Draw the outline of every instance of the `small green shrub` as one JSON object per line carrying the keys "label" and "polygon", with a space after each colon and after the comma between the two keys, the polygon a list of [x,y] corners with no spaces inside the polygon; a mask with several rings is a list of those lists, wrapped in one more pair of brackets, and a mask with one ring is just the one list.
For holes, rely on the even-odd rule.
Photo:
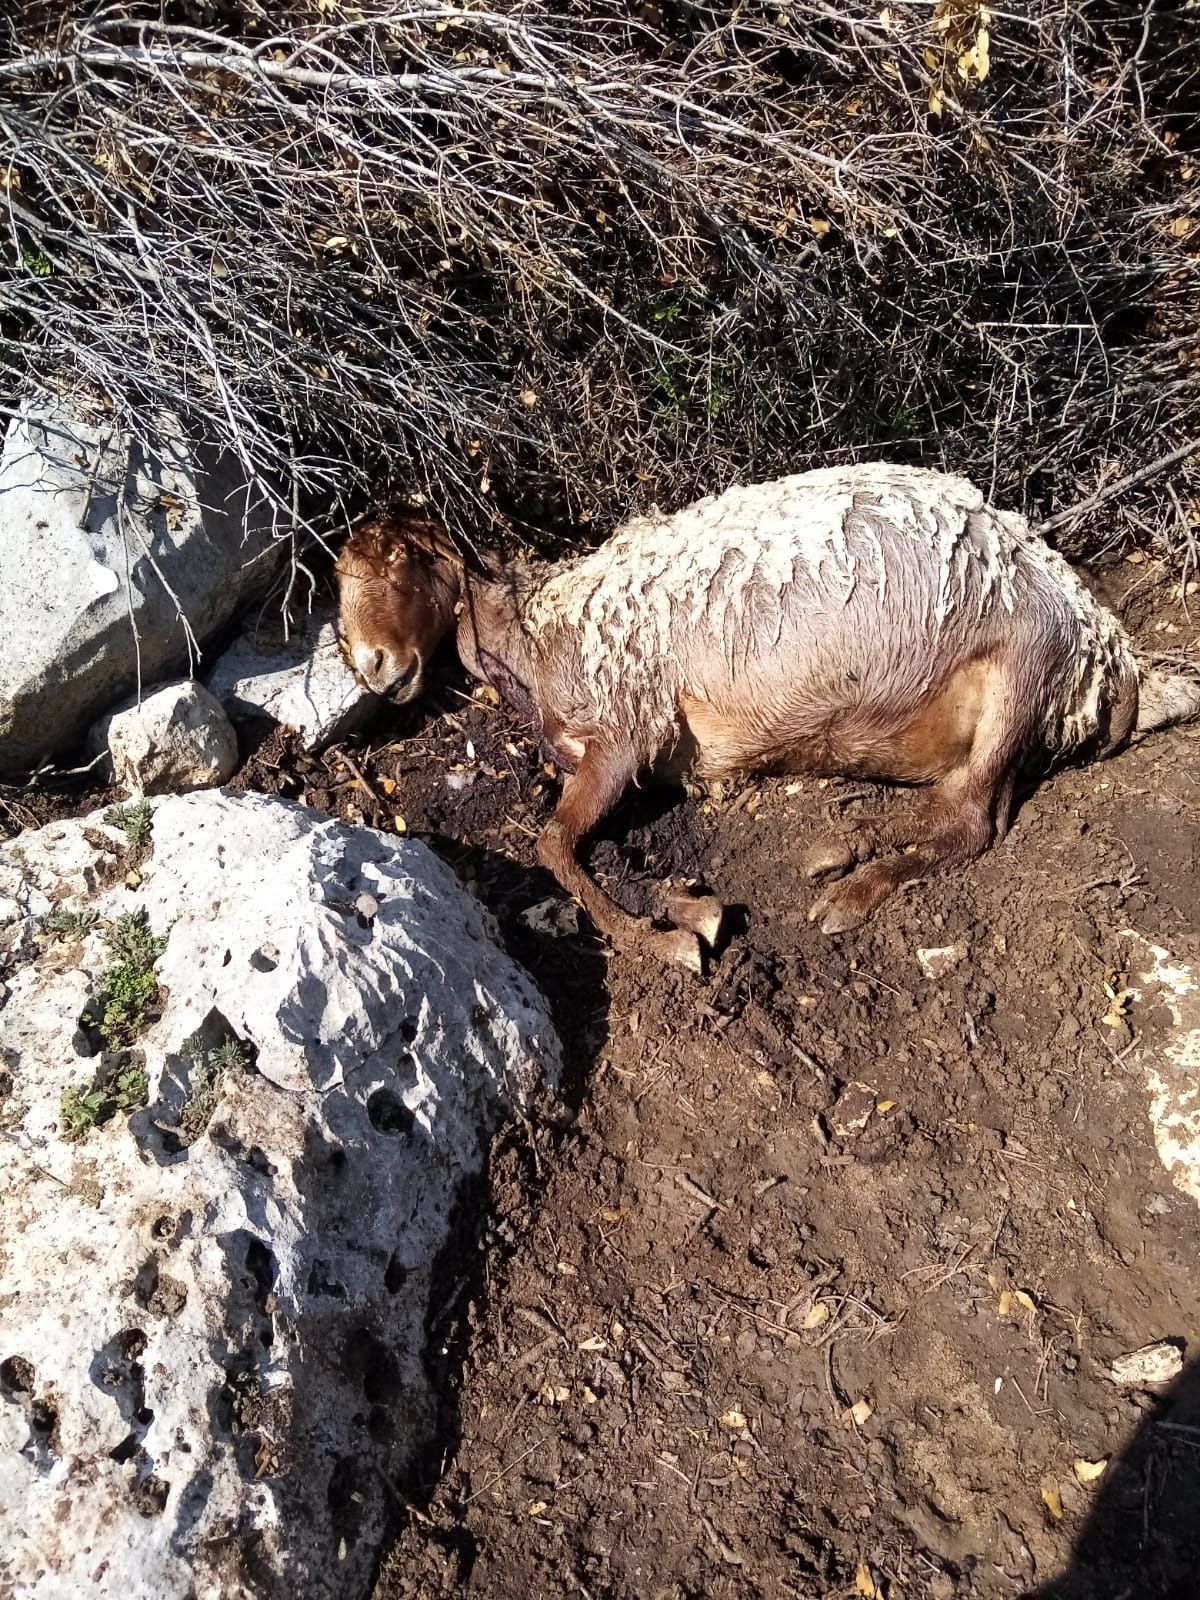
{"label": "small green shrub", "polygon": [[145,1026],[148,1015],[158,998],[159,988],[153,965],[166,947],[166,937],[151,934],[143,912],[131,912],[118,917],[107,931],[106,942],[115,962],[100,975],[99,1014],[87,1011],[81,1021],[99,1032],[105,1048],[113,1052],[128,1048]]}
{"label": "small green shrub", "polygon": [[231,1038],[222,1043],[215,1052],[217,1063],[222,1071],[237,1069],[246,1070],[250,1065],[250,1055],[247,1049],[239,1040]]}
{"label": "small green shrub", "polygon": [[85,1085],[73,1085],[63,1092],[60,1108],[60,1121],[64,1138],[72,1140],[82,1139],[91,1128],[99,1125],[112,1114],[110,1099],[104,1090],[91,1088]]}
{"label": "small green shrub", "polygon": [[140,1067],[130,1066],[119,1072],[114,1081],[114,1097],[117,1111],[131,1111],[145,1105],[148,1100],[149,1084],[145,1073]]}
{"label": "small green shrub", "polygon": [[120,1067],[105,1080],[88,1085],[73,1085],[64,1092],[60,1106],[60,1120],[62,1136],[73,1143],[82,1140],[93,1129],[109,1121],[119,1112],[131,1112],[146,1104],[148,1099],[148,1079],[139,1065],[125,1065]]}
{"label": "small green shrub", "polygon": [[188,1038],[182,1046],[182,1055],[193,1064],[189,1094],[181,1115],[177,1135],[182,1145],[189,1146],[195,1143],[210,1121],[217,1104],[222,1077],[230,1070],[243,1069],[249,1065],[249,1054],[237,1038],[227,1038],[215,1046],[205,1044],[199,1031]]}
{"label": "small green shrub", "polygon": [[45,252],[39,249],[29,249],[22,254],[22,263],[29,274],[36,278],[45,278],[50,276],[52,272],[52,264]]}
{"label": "small green shrub", "polygon": [[124,831],[131,848],[140,848],[148,844],[151,836],[153,817],[153,808],[147,799],[143,799],[135,803],[111,807],[104,812],[103,820],[107,825],[119,828]]}
{"label": "small green shrub", "polygon": [[69,911],[59,908],[48,913],[41,921],[41,931],[53,939],[64,942],[76,941],[94,926],[98,919],[97,914],[94,910]]}
{"label": "small green shrub", "polygon": [[141,910],[121,914],[113,921],[106,936],[106,941],[112,954],[123,964],[149,966],[164,952],[167,941],[166,936],[158,936],[151,933],[145,913]]}

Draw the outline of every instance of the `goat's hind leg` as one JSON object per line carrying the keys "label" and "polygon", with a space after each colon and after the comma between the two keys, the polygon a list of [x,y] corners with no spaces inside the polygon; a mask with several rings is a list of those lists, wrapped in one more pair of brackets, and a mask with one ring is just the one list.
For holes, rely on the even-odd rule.
{"label": "goat's hind leg", "polygon": [[[985,666],[985,675],[964,686],[965,699],[926,708],[924,729],[917,724],[906,731],[907,749],[902,744],[894,751],[901,773],[913,760],[912,734],[918,733],[917,750],[928,760],[946,736],[941,723],[949,713],[949,736],[958,743],[969,733],[969,747],[937,783],[926,806],[912,816],[867,832],[864,840],[879,848],[884,842],[909,844],[905,853],[872,859],[829,887],[808,913],[828,935],[856,928],[901,885],[936,869],[963,864],[981,855],[995,839],[1007,831],[1017,770],[1032,733],[1027,709],[1032,697],[1013,685],[1001,661]],[[928,717],[935,712],[932,742]]]}
{"label": "goat's hind leg", "polygon": [[857,928],[903,884],[939,868],[963,864],[981,855],[993,840],[996,831],[991,804],[983,799],[965,795],[954,798],[937,796],[926,812],[924,838],[904,853],[873,859],[831,885],[809,910],[809,921],[819,921],[822,932],[830,936]]}
{"label": "goat's hind leg", "polygon": [[810,882],[843,876],[855,866],[888,849],[902,848],[921,839],[929,832],[928,807],[911,808],[907,806],[884,818],[870,817],[841,823],[821,834],[805,853],[801,868]]}
{"label": "goat's hind leg", "polygon": [[579,903],[599,932],[624,952],[653,954],[660,959],[681,964],[698,973],[702,970],[701,951],[695,932],[679,929],[669,932],[656,932],[649,924],[626,913],[607,896],[578,860],[577,846],[617,802],[636,775],[636,761],[626,752],[601,748],[594,742],[589,743],[575,773],[566,779],[556,812],[541,832],[537,847],[538,860]]}
{"label": "goat's hind leg", "polygon": [[844,933],[860,925],[903,884],[941,868],[964,864],[980,856],[996,838],[1007,832],[1016,777],[1019,740],[1015,737],[995,742],[987,741],[983,755],[972,754],[965,765],[936,786],[926,807],[909,819],[914,825],[903,830],[910,847],[901,854],[872,859],[828,887],[809,910],[809,921],[818,921],[824,934]]}

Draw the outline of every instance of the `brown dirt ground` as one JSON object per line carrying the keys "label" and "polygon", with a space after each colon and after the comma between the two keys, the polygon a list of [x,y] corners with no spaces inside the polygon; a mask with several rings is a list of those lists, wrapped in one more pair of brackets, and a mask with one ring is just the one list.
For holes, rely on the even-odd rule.
{"label": "brown dirt ground", "polygon": [[[743,1600],[876,1594],[890,1600],[1051,1596],[1058,1600],[1200,1596],[1200,1377],[1155,1400],[1118,1391],[1103,1371],[1110,1357],[1156,1338],[1193,1339],[1200,1322],[1200,1215],[1164,1174],[1153,1149],[1141,1059],[1165,1023],[1149,1003],[1109,1003],[1122,986],[1130,926],[1192,963],[1200,959],[1200,731],[1173,729],[1101,765],[1060,771],[1027,797],[1007,840],[968,870],[916,885],[856,934],[827,941],[808,925],[800,852],[830,818],[907,800],[861,786],[766,779],[718,801],[643,793],[622,809],[592,851],[592,865],[618,899],[642,910],[648,881],[670,873],[700,880],[735,908],[733,938],[704,980],[610,953],[588,932],[528,927],[521,914],[556,898],[532,851],[557,787],[525,731],[452,668],[422,708],[384,713],[368,744],[305,759],[277,732],[261,739],[239,782],[431,841],[496,914],[504,939],[549,995],[568,1051],[565,1099],[493,1156],[482,1223],[467,1227],[446,1270],[445,1309],[431,1320],[429,1361],[443,1393],[442,1427],[433,1451],[397,1488],[397,1531],[374,1600],[459,1595],[501,1600]],[[1151,572],[1120,568],[1124,612],[1147,643],[1187,647],[1196,634]],[[921,973],[916,948],[958,944],[967,957],[936,982]],[[1080,1486],[1072,1463],[1109,1458],[1099,1485]],[[860,1132],[837,1131],[853,1096],[868,1120]]]}
{"label": "brown dirt ground", "polygon": [[[367,750],[298,763],[275,737],[258,752],[246,778],[346,816],[430,839],[496,913],[505,939],[550,996],[569,1051],[568,1117],[511,1144],[492,1162],[486,1224],[446,1267],[450,1312],[430,1333],[445,1408],[438,1446],[400,1493],[407,1502],[375,1599],[484,1594],[491,1600],[728,1600],[872,1593],[913,1600],[1024,1595],[1062,1574],[1056,1596],[1200,1595],[1200,1534],[1195,1517],[1200,1434],[1177,1431],[1200,1406],[1187,1379],[1168,1403],[1120,1393],[1103,1373],[1106,1359],[1158,1337],[1190,1338],[1198,1327],[1200,1216],[1172,1187],[1154,1153],[1139,1055],[1164,1019],[1136,1004],[1105,1024],[1128,954],[1117,932],[1131,925],[1184,960],[1200,957],[1198,732],[1175,729],[1105,764],[1059,772],[1026,800],[1008,840],[969,870],[916,886],[857,934],[829,942],[809,927],[798,857],[827,819],[908,799],[846,784],[758,781],[719,801],[642,793],[622,809],[591,852],[592,867],[630,909],[646,910],[649,882],[669,874],[697,878],[734,908],[734,937],[705,980],[609,953],[590,934],[530,929],[521,914],[556,898],[532,851],[557,786],[525,731],[451,670],[432,704],[387,716]],[[1186,644],[1193,630],[1137,567],[1114,569],[1129,622],[1158,646]],[[939,982],[922,975],[915,949],[957,943],[968,956]],[[838,1136],[839,1096],[857,1082],[869,1120],[861,1133]],[[1078,1484],[1072,1463],[1113,1458],[1098,1488]]]}

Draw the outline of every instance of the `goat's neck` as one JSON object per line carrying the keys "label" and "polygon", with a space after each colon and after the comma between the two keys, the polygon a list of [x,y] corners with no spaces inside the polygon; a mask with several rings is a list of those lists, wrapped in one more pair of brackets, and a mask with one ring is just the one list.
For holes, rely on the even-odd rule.
{"label": "goat's neck", "polygon": [[481,577],[468,573],[462,574],[457,646],[462,663],[475,676],[492,685],[503,698],[524,714],[536,716],[536,646],[522,625],[522,601],[536,582],[532,569],[516,563],[503,573]]}

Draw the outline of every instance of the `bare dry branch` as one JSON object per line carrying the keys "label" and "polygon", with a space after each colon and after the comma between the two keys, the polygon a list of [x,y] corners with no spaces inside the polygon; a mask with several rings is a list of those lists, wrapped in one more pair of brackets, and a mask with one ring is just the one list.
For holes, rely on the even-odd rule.
{"label": "bare dry branch", "polygon": [[[974,0],[820,0],[681,7],[672,0],[531,0],[502,7],[339,0],[19,0],[0,24],[0,399],[83,390],[138,434],[165,408],[182,417],[191,437],[234,453],[253,493],[274,503],[284,530],[332,531],[370,497],[424,495],[465,538],[488,544],[515,530],[604,531],[638,503],[677,504],[734,480],[878,454],[963,470],[1064,537],[1071,552],[1157,537],[1172,559],[1194,561],[1200,467],[1182,451],[1200,416],[1200,88],[1195,15],[1182,0],[1122,11],[1099,0],[1046,0],[988,13]],[[1168,460],[1173,498],[1143,468]]]}

